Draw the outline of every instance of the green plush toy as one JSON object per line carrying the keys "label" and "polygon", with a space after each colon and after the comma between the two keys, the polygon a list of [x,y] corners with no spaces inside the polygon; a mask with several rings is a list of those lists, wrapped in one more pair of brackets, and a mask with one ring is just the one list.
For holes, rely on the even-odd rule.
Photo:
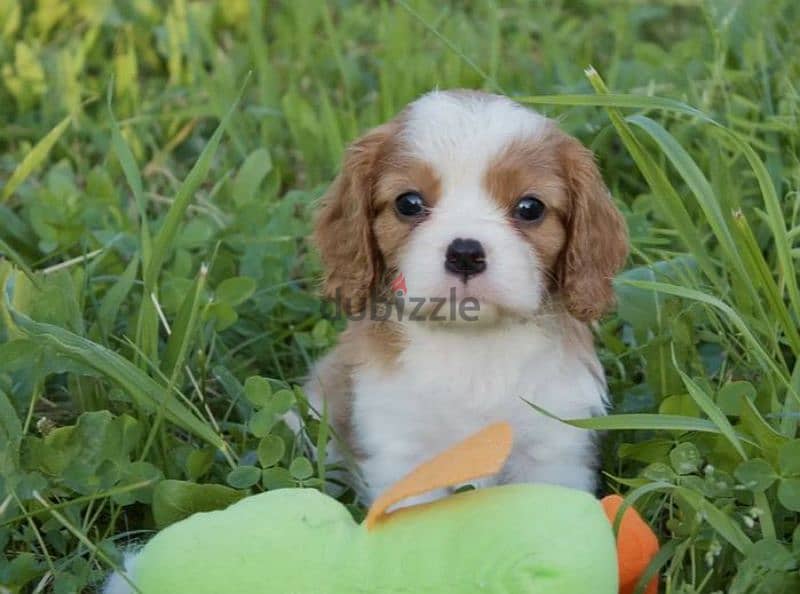
{"label": "green plush toy", "polygon": [[[510,427],[495,425],[417,469],[378,500],[363,524],[357,524],[342,504],[310,488],[277,490],[247,498],[222,511],[200,513],[163,530],[149,542],[131,564],[128,578],[142,594],[385,594],[392,593],[617,594],[619,583],[615,538],[603,508],[593,496],[582,492],[550,485],[513,485],[463,492],[432,503],[386,512],[404,498],[499,471],[510,447]],[[113,594],[132,590],[116,575],[105,591]]]}

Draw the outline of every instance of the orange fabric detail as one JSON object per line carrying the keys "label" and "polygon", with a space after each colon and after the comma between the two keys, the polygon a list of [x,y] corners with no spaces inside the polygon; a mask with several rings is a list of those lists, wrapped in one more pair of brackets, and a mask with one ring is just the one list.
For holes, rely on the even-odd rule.
{"label": "orange fabric detail", "polygon": [[[659,550],[659,544],[656,535],[634,508],[630,507],[625,512],[620,523],[617,538],[617,545],[620,585],[619,594],[633,594],[638,581],[645,571],[650,562]],[[612,525],[623,502],[623,498],[617,495],[610,495],[602,499],[601,503],[608,518]],[[645,594],[657,594],[658,588],[659,576],[655,575],[645,590]]]}
{"label": "orange fabric detail", "polygon": [[383,493],[373,504],[366,518],[365,523],[368,529],[372,528],[384,517],[391,506],[407,498],[495,474],[501,470],[511,450],[513,432],[509,423],[501,422],[489,426],[419,466]]}

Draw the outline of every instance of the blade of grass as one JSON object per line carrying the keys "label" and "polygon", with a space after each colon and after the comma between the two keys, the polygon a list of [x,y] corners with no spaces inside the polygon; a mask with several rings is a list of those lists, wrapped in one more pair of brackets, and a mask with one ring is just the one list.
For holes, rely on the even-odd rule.
{"label": "blade of grass", "polygon": [[765,492],[753,492],[754,503],[757,508],[763,512],[759,517],[762,530],[762,534],[765,539],[773,540],[777,538],[776,530],[768,497]]}
{"label": "blade of grass", "polygon": [[515,101],[522,103],[552,105],[639,109],[652,109],[681,114],[697,118],[705,122],[717,124],[712,118],[703,112],[682,102],[672,99],[655,96],[604,93],[592,95],[557,95],[519,96],[513,97]]}
{"label": "blade of grass", "polygon": [[37,492],[34,490],[34,496],[41,505],[48,510],[50,514],[94,555],[104,562],[122,577],[135,592],[141,594],[141,590],[136,586],[126,573],[124,569],[118,566],[97,546],[84,534],[79,530],[64,516],[58,511],[53,508],[49,502]]}
{"label": "blade of grass", "polygon": [[786,337],[795,353],[800,353],[800,334],[782,297],[779,289],[771,272],[749,224],[743,213],[737,212],[733,216],[735,240],[743,257],[749,261],[748,267],[753,273],[770,306],[770,312],[778,319]]}
{"label": "blade of grass", "polygon": [[766,456],[776,461],[780,447],[788,441],[788,438],[777,431],[766,421],[754,403],[746,397],[743,402],[743,407],[740,413],[742,427],[757,440]]}
{"label": "blade of grass", "polygon": [[[756,176],[768,214],[768,222],[773,235],[784,281],[796,316],[800,318],[800,288],[791,257],[791,246],[784,216],[769,172],[751,146],[735,132],[726,128],[702,112],[683,103],[668,99],[655,97],[610,94],[601,78],[593,68],[588,68],[587,76],[597,93],[595,103],[589,95],[546,96],[517,98],[521,102],[569,105],[605,106],[614,125],[649,184],[656,191],[654,184],[662,189],[669,185],[665,177],[646,156],[643,150],[629,130],[615,108],[650,108],[672,111],[695,117],[712,126],[712,132],[720,135],[731,142],[745,157]],[[676,227],[686,241],[687,231],[693,227],[685,225],[689,220],[678,208],[677,217],[684,224]],[[673,189],[666,194],[674,210],[677,206],[674,199],[677,195]],[[697,246],[693,243],[687,246],[697,255]],[[710,276],[712,282],[716,276]]]}
{"label": "blade of grass", "polygon": [[[791,439],[795,437],[800,420],[798,420],[798,412],[800,412],[800,403],[787,397],[784,402],[784,406],[783,415],[781,421],[781,433]],[[796,393],[800,393],[800,357],[797,358],[790,381],[792,387]]]}
{"label": "blade of grass", "polygon": [[13,488],[11,488],[10,493],[17,505],[22,511],[29,528],[34,535],[36,540],[50,570],[53,576],[57,573],[50,553],[39,529],[24,504],[19,498]]}
{"label": "blade of grass", "polygon": [[[724,293],[725,287],[708,250],[701,239],[703,234],[695,224],[683,203],[681,197],[669,181],[663,170],[647,152],[636,137],[628,124],[616,109],[608,107],[607,112],[615,129],[650,187],[659,199],[659,209],[672,225],[695,258],[705,275],[714,285],[718,292]],[[587,72],[587,76],[600,97],[605,96],[608,92],[602,80],[591,67]]]}
{"label": "blade of grass", "polygon": [[121,306],[134,284],[139,265],[139,259],[136,255],[131,260],[122,274],[114,285],[106,292],[98,309],[97,314],[97,323],[102,337],[107,338],[111,332]]}
{"label": "blade of grass", "polygon": [[678,545],[678,541],[670,540],[663,544],[659,549],[657,553],[650,561],[638,580],[632,594],[646,594],[647,588],[651,581],[658,575],[661,570],[672,558]]}
{"label": "blade of grass", "polygon": [[673,343],[671,350],[672,362],[674,367],[680,376],[689,394],[699,407],[715,425],[723,436],[728,440],[743,460],[745,462],[748,458],[735,431],[725,415],[716,405],[713,401],[680,367],[678,363]]}
{"label": "blade of grass", "polygon": [[111,124],[111,142],[112,148],[120,164],[127,182],[133,194],[139,215],[140,229],[140,237],[143,265],[147,265],[150,259],[151,245],[151,238],[148,225],[146,209],[147,205],[144,195],[141,173],[131,150],[124,138],[119,124],[114,115],[112,107],[113,89],[113,80],[110,80],[107,92],[107,108]]}
{"label": "blade of grass", "polygon": [[12,309],[6,300],[5,308],[8,312],[16,330],[36,343],[48,346],[64,356],[79,362],[99,372],[128,393],[145,410],[153,411],[165,400],[166,416],[170,421],[223,451],[227,450],[223,439],[175,399],[174,395],[120,355],[100,345],[54,325],[36,322]]}
{"label": "blade of grass", "polygon": [[[580,419],[563,419],[528,401],[523,399],[528,404],[538,412],[553,419],[578,428],[601,431],[632,430],[649,430],[695,432],[722,434],[719,427],[709,420],[678,415],[639,413],[610,415]],[[747,437],[742,435],[737,435],[738,439],[758,448],[758,444]]]}
{"label": "blade of grass", "polygon": [[439,31],[437,27],[429,23],[404,0],[395,0],[399,5],[410,14],[447,47],[482,78],[485,82],[489,84],[491,89],[501,93],[503,92],[501,86],[473,60],[469,57],[449,39]]}
{"label": "blade of grass", "polygon": [[188,292],[180,308],[177,316],[172,326],[170,335],[167,341],[162,368],[165,374],[171,377],[180,370],[190,343],[190,338],[196,329],[202,294],[205,288],[209,268],[203,263],[191,288]]}
{"label": "blade of grass", "polygon": [[165,217],[161,227],[153,242],[152,257],[145,268],[144,275],[145,290],[148,294],[154,290],[157,280],[175,238],[178,228],[195,193],[206,177],[211,166],[212,161],[227,126],[237,108],[250,76],[249,72],[236,99],[217,127],[184,181],[181,185]]}
{"label": "blade of grass", "polygon": [[34,273],[27,265],[22,258],[13,248],[0,238],[0,257],[6,257],[23,271],[35,287],[39,288],[40,286],[38,281]]}
{"label": "blade of grass", "polygon": [[752,333],[742,318],[727,304],[717,298],[697,290],[659,282],[628,280],[620,280],[621,283],[645,290],[653,290],[706,304],[722,312],[725,316],[737,329],[756,355],[763,366],[773,372],[790,391],[792,395],[800,401],[800,397],[791,385],[786,372],[775,363]]}
{"label": "blade of grass", "polygon": [[[168,392],[172,391],[176,385],[190,345],[190,339],[196,328],[202,292],[205,287],[208,270],[206,266],[202,265],[194,284],[193,288],[187,295],[183,303],[167,343],[164,371],[169,375]],[[141,454],[140,459],[145,460],[158,432],[166,411],[166,400],[162,400],[156,413],[156,417],[152,425]]]}
{"label": "blade of grass", "polygon": [[[112,107],[112,100],[113,80],[109,82],[107,93],[107,107],[111,124],[112,148],[121,166],[127,182],[133,194],[139,217],[140,246],[143,277],[151,262],[152,252],[152,241],[147,216],[147,206],[144,194],[141,172],[131,151],[122,134],[119,124],[114,115]],[[147,358],[156,359],[157,355],[158,335],[156,314],[148,297],[149,293],[145,286],[145,293],[142,298],[136,319],[135,341]],[[144,368],[145,364],[141,357],[137,354],[134,359],[137,365]]]}
{"label": "blade of grass", "polygon": [[[195,193],[208,174],[214,156],[228,124],[235,112],[250,76],[249,72],[236,99],[222,119],[179,189],[165,216],[162,226],[153,241],[150,256],[147,261],[143,261],[144,296],[141,302],[138,314],[136,330],[136,343],[148,360],[158,362],[158,321],[157,312],[153,304],[153,298],[156,294],[156,286],[162,267],[170,252],[179,226]],[[145,364],[138,355],[136,361],[140,367]]]}
{"label": "blade of grass", "polygon": [[48,513],[53,509],[59,510],[100,499],[108,498],[138,490],[152,485],[154,481],[148,480],[121,486],[110,489],[109,490],[82,496],[52,504],[49,509],[43,508],[29,510],[22,514],[12,517],[0,521],[0,527],[12,525],[28,517],[34,517]]}
{"label": "blade of grass", "polygon": [[750,297],[750,303],[756,306],[760,317],[765,320],[771,319],[765,311],[759,298],[753,279],[755,271],[747,268],[734,239],[728,223],[728,219],[723,212],[709,182],[695,162],[681,145],[662,126],[651,119],[641,115],[633,115],[626,120],[645,131],[668,159],[692,192],[711,229],[721,246],[730,268],[735,274],[740,284],[746,288]]}
{"label": "blade of grass", "polygon": [[135,337],[135,343],[138,348],[133,360],[141,369],[146,369],[148,362],[158,362],[158,342],[159,338],[158,329],[158,314],[153,302],[155,297],[154,292],[145,292],[142,296],[136,320]]}
{"label": "blade of grass", "polygon": [[3,189],[2,194],[0,194],[0,203],[7,201],[11,196],[33,171],[43,164],[49,153],[52,148],[59,139],[73,119],[73,115],[71,113],[62,120],[40,140],[24,158],[16,168]]}
{"label": "blade of grass", "polygon": [[327,402],[323,399],[323,406],[316,446],[317,456],[317,468],[318,474],[324,489],[325,483],[328,440],[330,436],[329,413]]}
{"label": "blade of grass", "polygon": [[762,198],[766,207],[768,217],[767,221],[771,231],[781,271],[781,278],[785,284],[796,319],[800,319],[800,287],[796,270],[791,255],[791,243],[783,211],[771,177],[766,167],[752,147],[735,132],[719,126],[711,130],[716,133],[733,142],[734,146],[742,152],[756,177]]}
{"label": "blade of grass", "polygon": [[672,491],[682,498],[704,518],[714,529],[718,533],[741,553],[745,555],[753,543],[731,517],[719,509],[697,492],[683,487],[675,486]]}
{"label": "blade of grass", "polygon": [[615,535],[619,533],[619,528],[623,518],[628,509],[633,507],[636,502],[646,495],[656,492],[667,492],[674,486],[670,483],[657,481],[647,483],[628,492],[625,496],[623,501],[617,511],[613,521],[612,526]]}

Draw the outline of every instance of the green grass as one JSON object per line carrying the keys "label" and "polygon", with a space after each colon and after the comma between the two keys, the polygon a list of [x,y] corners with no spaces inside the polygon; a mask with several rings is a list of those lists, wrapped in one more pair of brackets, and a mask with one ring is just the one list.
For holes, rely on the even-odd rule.
{"label": "green grass", "polygon": [[[291,406],[304,406],[299,384],[312,360],[332,345],[341,324],[328,318],[315,290],[320,265],[306,243],[314,202],[336,171],[344,144],[433,86],[485,88],[513,95],[554,117],[596,151],[606,180],[628,221],[633,247],[628,267],[617,281],[619,309],[595,329],[613,397],[614,417],[569,422],[609,430],[604,449],[605,489],[622,491],[656,528],[665,547],[658,561],[667,594],[800,592],[800,280],[800,37],[800,5],[793,0],[543,1],[262,2],[258,0],[133,2],[0,0],[0,544],[0,592],[86,592],[120,557],[120,549],[193,511],[222,507],[246,494],[280,486],[330,487],[323,464],[311,464],[303,445],[276,419]],[[321,445],[328,440],[328,428],[311,423],[308,432]],[[352,492],[341,496],[359,514]]]}

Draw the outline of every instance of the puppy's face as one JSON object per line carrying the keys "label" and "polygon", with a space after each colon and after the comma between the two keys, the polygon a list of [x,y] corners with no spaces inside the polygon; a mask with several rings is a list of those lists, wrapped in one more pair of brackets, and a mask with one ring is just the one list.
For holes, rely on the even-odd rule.
{"label": "puppy's face", "polygon": [[572,315],[581,320],[597,319],[609,306],[613,298],[611,280],[627,255],[627,238],[624,223],[607,192],[589,151],[574,139],[559,131],[552,121],[505,98],[476,92],[437,92],[423,96],[392,121],[366,134],[349,148],[342,171],[324,198],[315,234],[326,269],[326,293],[341,300],[350,312],[362,310],[372,295],[385,293],[391,279],[402,273],[410,297],[425,298],[425,304],[448,298],[477,300],[481,320],[506,315],[526,317],[534,314],[551,298],[561,299]]}

